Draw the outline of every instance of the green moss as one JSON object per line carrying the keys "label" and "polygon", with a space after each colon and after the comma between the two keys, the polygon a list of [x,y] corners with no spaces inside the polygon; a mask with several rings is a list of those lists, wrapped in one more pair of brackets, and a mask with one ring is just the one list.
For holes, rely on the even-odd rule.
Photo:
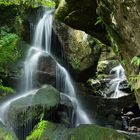
{"label": "green moss", "polygon": [[50,129],[52,129],[54,126],[55,125],[49,122],[44,120],[40,120],[40,121],[36,127],[34,129],[30,136],[27,137],[26,140],[39,140],[44,133]]}
{"label": "green moss", "polygon": [[9,0],[11,1],[7,0],[0,0],[0,5],[10,6],[11,5],[24,5],[26,7],[30,7],[34,8],[40,6],[55,7],[55,2],[51,0]]}
{"label": "green moss", "polygon": [[70,140],[131,140],[131,138],[130,138],[125,135],[118,133],[114,130],[109,128],[105,128],[94,125],[82,125],[78,127],[74,129],[73,129],[70,135]]}

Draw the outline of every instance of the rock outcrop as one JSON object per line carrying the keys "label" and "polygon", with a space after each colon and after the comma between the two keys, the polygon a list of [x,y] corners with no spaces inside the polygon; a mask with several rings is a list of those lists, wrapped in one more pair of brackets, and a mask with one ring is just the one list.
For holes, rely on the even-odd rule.
{"label": "rock outcrop", "polygon": [[[125,68],[127,75],[128,79],[130,79],[130,82],[132,86],[135,90],[136,96],[137,101],[140,107],[140,74],[139,63],[132,64],[132,60],[135,56],[137,58],[136,61],[139,61],[140,51],[140,38],[140,34],[139,30],[140,26],[139,21],[140,23],[140,4],[139,0],[128,0],[130,1],[124,0],[113,1],[107,0],[102,0],[94,1],[96,0],[81,1],[77,0],[73,2],[74,1],[65,0],[61,0],[61,1],[55,14],[57,19],[58,19],[74,28],[82,30],[98,38],[94,33],[98,30],[95,29],[95,24],[97,17],[97,12],[100,17],[102,17],[100,19],[104,24],[106,27],[106,29],[109,34],[109,39],[111,42],[113,47],[115,48],[119,48],[121,56],[123,57],[125,64]],[[101,27],[100,28],[100,32],[103,31]]]}
{"label": "rock outcrop", "polygon": [[[127,73],[128,79],[132,79],[129,81],[132,82],[133,81],[132,85],[136,92],[136,95],[137,101],[140,107],[140,83],[139,85],[140,78],[139,73],[140,69],[139,68],[139,64],[132,64],[132,59],[137,56],[137,60],[135,61],[139,61],[140,51],[139,52],[140,44],[140,34],[139,30],[140,26],[140,4],[139,0],[132,0],[126,1],[120,0],[116,2],[117,1],[113,1],[105,0],[107,1],[100,0],[99,3],[99,8],[100,14],[104,23],[105,23],[107,29],[110,35],[110,40],[112,40],[112,44],[117,46],[120,50],[120,52],[124,60],[125,64],[125,68]],[[133,85],[136,84],[136,86]]]}
{"label": "rock outcrop", "polygon": [[64,54],[72,72],[72,75],[79,81],[86,81],[90,76],[95,74],[96,69],[98,61],[100,56],[101,50],[100,46],[96,44],[96,42],[94,38],[82,31],[78,30],[76,30],[68,26],[67,25],[56,20],[55,20],[53,25],[55,33],[57,34],[58,38],[62,45],[61,46]]}
{"label": "rock outcrop", "polygon": [[104,42],[108,41],[107,40],[105,36],[106,33],[105,30],[104,26],[100,25],[102,24],[95,25],[96,21],[97,23],[97,18],[98,16],[96,12],[97,5],[97,1],[95,0],[81,0],[83,1],[77,0],[61,0],[55,13],[56,18],[61,21],[62,21],[66,24],[74,28],[79,30],[79,29],[84,31],[89,34],[93,35],[94,37],[99,38]]}

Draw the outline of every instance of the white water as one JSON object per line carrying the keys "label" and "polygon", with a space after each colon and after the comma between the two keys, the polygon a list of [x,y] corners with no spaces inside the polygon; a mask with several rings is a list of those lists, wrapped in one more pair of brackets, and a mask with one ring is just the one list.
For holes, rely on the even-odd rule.
{"label": "white water", "polygon": [[62,67],[58,62],[57,65],[57,72],[56,76],[57,74],[56,85],[57,87],[62,89],[64,91],[62,92],[68,94],[68,95],[71,100],[72,102],[73,100],[73,104],[77,105],[75,107],[74,105],[76,112],[76,125],[83,124],[90,124],[92,123],[88,116],[87,115],[82,108],[82,107],[80,103],[77,99],[76,97],[76,93],[70,77],[68,73],[64,67]]}
{"label": "white water", "polygon": [[[27,91],[33,90],[36,79],[36,73],[38,68],[38,64],[39,58],[45,54],[46,55],[50,54],[51,56],[51,40],[52,26],[52,22],[53,18],[52,14],[50,14],[51,11],[47,12],[45,12],[43,17],[39,20],[38,24],[37,24],[33,39],[33,44],[30,48],[27,55],[24,65],[24,75],[22,81],[22,88],[24,92],[20,95],[11,99],[3,104],[0,108],[0,117],[3,123],[5,122],[6,111],[9,107],[11,103],[18,99],[29,95],[33,93]],[[76,103],[76,109],[75,107],[77,117],[76,121],[76,125],[81,124],[90,124],[91,122],[87,115],[83,110],[80,103],[79,102],[76,98],[76,95],[75,90],[69,75],[65,68],[63,67],[57,62],[57,69],[59,76],[59,78],[57,78],[57,86],[61,86],[63,88],[63,92],[66,94],[68,94],[69,98],[73,99],[75,105]]]}
{"label": "white water", "polygon": [[119,65],[115,67],[110,71],[110,73],[114,72],[114,79],[111,80],[109,84],[110,84],[110,89],[114,90],[114,92],[111,96],[111,98],[117,98],[127,95],[129,95],[119,90],[119,86],[122,81],[126,80],[125,72],[122,66],[120,65]]}

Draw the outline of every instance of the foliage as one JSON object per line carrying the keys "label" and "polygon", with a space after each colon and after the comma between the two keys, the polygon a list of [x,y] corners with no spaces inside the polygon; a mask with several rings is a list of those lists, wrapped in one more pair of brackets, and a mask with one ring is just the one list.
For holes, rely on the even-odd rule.
{"label": "foliage", "polygon": [[26,7],[33,7],[34,8],[42,5],[48,7],[55,7],[55,2],[51,0],[0,0],[0,6],[2,4],[6,6],[13,5],[13,4],[16,5],[24,5]]}
{"label": "foliage", "polygon": [[53,127],[53,124],[47,121],[43,120],[44,114],[42,114],[41,117],[40,121],[35,128],[31,134],[31,135],[26,138],[26,140],[36,140],[40,139],[42,135],[43,135],[46,130],[48,130]]}
{"label": "foliage", "polygon": [[132,92],[135,88],[135,83],[136,83],[138,79],[138,75],[136,74],[132,75],[130,75],[128,79],[129,83],[129,84],[131,87]]}
{"label": "foliage", "polygon": [[11,65],[12,64],[15,62],[20,55],[20,54],[17,49],[16,46],[16,44],[19,39],[19,38],[16,34],[12,33],[10,33],[10,28],[7,27],[9,26],[2,26],[4,27],[0,27],[0,57],[1,55],[0,60],[0,73],[2,73],[6,76],[8,74],[9,68]]}
{"label": "foliage", "polygon": [[[130,75],[128,81],[129,79],[129,85],[131,86],[131,90],[134,90],[135,88],[135,83],[137,82],[138,78],[138,74],[132,74],[134,75]],[[139,67],[140,65],[140,58],[136,56],[134,56],[131,61],[131,65],[132,64]]]}
{"label": "foliage", "polygon": [[0,91],[4,92],[5,93],[11,93],[15,94],[16,92],[16,91],[9,87],[6,87],[2,85],[0,85]]}
{"label": "foliage", "polygon": [[140,66],[140,58],[136,56],[134,56],[131,61],[131,64],[133,64],[137,66]]}
{"label": "foliage", "polygon": [[27,137],[27,140],[34,140],[39,139],[46,128],[47,126],[47,124],[45,120],[43,120],[43,116],[45,115],[42,116],[41,114],[41,118],[40,121],[35,129],[29,137]]}
{"label": "foliage", "polygon": [[97,21],[96,21],[95,25],[97,25],[101,23],[103,23],[103,21],[101,17],[99,17],[101,16],[97,17]]}
{"label": "foliage", "polygon": [[2,85],[2,80],[0,78],[0,92],[5,93],[11,93],[15,94],[16,92],[16,91],[9,87],[6,87]]}

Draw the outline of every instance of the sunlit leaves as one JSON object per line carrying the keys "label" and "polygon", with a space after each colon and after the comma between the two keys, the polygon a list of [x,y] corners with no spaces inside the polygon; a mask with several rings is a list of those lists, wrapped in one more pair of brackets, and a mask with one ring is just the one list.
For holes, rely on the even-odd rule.
{"label": "sunlit leaves", "polygon": [[131,64],[133,64],[137,66],[140,66],[140,58],[136,56],[134,56],[131,61]]}
{"label": "sunlit leaves", "polygon": [[34,8],[39,6],[54,7],[55,7],[55,2],[52,0],[0,0],[0,4],[3,4],[7,6],[10,5],[14,5],[12,4],[17,5],[24,5],[26,7],[33,7]]}

